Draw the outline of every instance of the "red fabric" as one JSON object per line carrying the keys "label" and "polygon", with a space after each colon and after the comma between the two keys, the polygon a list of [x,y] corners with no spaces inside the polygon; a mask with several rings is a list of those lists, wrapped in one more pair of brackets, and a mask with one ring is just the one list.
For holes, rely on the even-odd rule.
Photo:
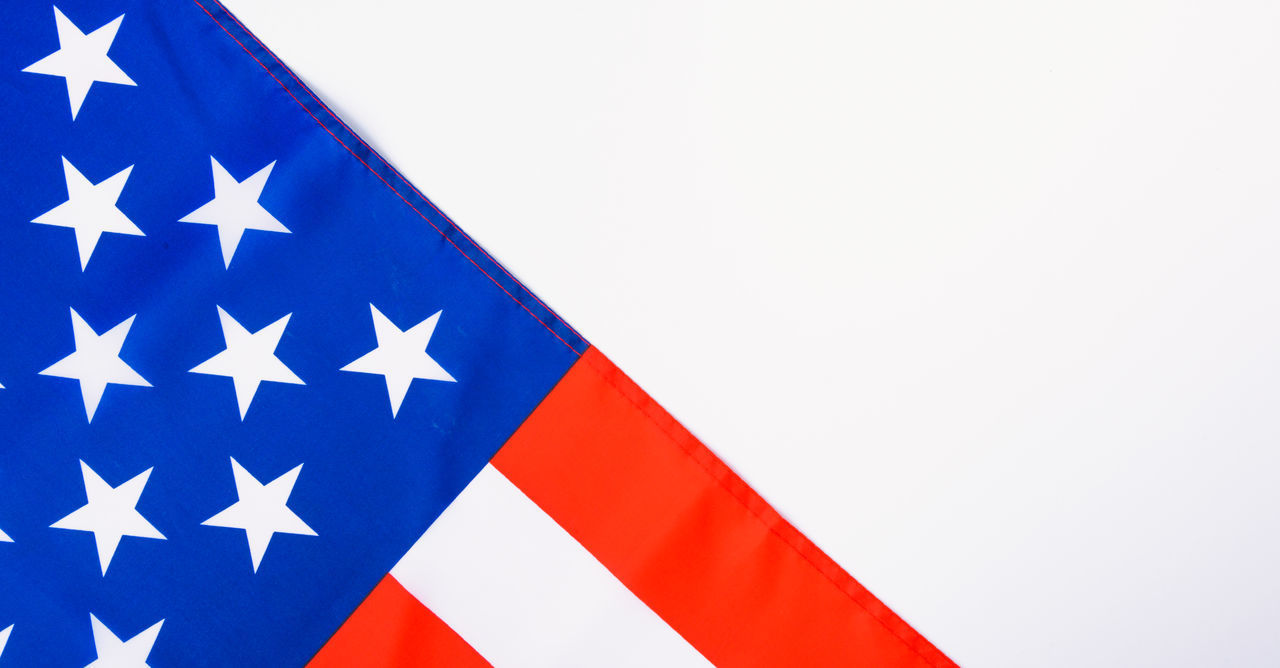
{"label": "red fabric", "polygon": [[348,668],[359,666],[364,668],[418,666],[447,666],[451,668],[480,668],[491,666],[447,625],[403,588],[394,578],[387,575],[308,665],[317,668]]}
{"label": "red fabric", "polygon": [[590,348],[493,459],[495,466],[572,535],[632,591],[716,666],[949,666],[953,663],[805,538],[598,351]]}

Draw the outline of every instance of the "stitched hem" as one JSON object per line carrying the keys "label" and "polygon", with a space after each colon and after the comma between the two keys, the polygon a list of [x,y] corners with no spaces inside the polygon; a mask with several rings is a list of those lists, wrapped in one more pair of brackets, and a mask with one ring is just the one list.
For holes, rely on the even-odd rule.
{"label": "stitched hem", "polygon": [[592,347],[580,358],[603,380],[643,414],[670,442],[690,458],[762,524],[850,599],[885,627],[889,632],[930,665],[952,667],[957,665],[881,601],[780,515],[744,481],[596,348]]}
{"label": "stitched hem", "polygon": [[[272,52],[217,0],[206,0],[234,23],[237,30],[257,45],[273,61],[270,66],[199,0],[191,0],[277,82],[313,120],[447,241],[478,270],[563,344],[588,363],[592,370],[639,410],[675,445],[786,545],[920,657],[932,666],[956,666],[944,654],[887,607],[781,516],[722,461],[687,431],[619,369],[587,342],[460,228],[335,114]],[[396,188],[388,178],[394,179],[441,218],[443,229]],[[384,175],[348,144],[352,140],[391,174]],[[321,116],[335,122],[347,138],[347,142],[321,120]],[[296,87],[320,107],[315,111],[296,95]],[[499,281],[481,262],[506,275],[507,281]],[[295,83],[292,87],[278,76],[273,67],[283,71]],[[464,244],[481,257],[479,262],[464,250]],[[532,299],[542,318],[521,297]]]}
{"label": "stitched hem", "polygon": [[[481,247],[333,113],[291,70],[217,0],[191,0],[274,80],[319,126],[447,241],[461,255],[561,343],[580,356],[590,345],[580,335]],[[203,3],[208,3],[235,25],[228,25]],[[316,103],[314,109],[298,96],[295,88]],[[256,45],[270,62],[265,62],[250,46],[249,41]],[[439,224],[418,207],[424,204],[439,220]],[[417,204],[398,189],[397,184],[417,199]],[[331,121],[335,127],[326,124],[322,117]],[[285,78],[279,77],[277,70],[285,74]],[[284,78],[294,81],[292,87]]]}

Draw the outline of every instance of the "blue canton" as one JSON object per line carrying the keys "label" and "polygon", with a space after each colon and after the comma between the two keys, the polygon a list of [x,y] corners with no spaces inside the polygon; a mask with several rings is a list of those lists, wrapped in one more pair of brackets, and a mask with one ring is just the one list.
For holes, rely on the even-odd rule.
{"label": "blue canton", "polygon": [[0,415],[0,665],[83,666],[109,656],[164,666],[278,666],[304,664],[529,414],[587,345],[361,142],[218,5],[194,0],[67,0],[56,5],[18,0],[6,4],[0,74]]}

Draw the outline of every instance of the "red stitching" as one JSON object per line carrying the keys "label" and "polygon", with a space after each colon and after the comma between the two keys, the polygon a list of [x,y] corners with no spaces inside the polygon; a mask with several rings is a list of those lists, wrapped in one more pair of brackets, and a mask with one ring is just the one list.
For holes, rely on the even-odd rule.
{"label": "red stitching", "polygon": [[[581,355],[592,369],[630,403],[634,406],[675,445],[701,468],[704,472],[721,486],[753,516],[838,589],[920,657],[932,665],[943,665],[924,655],[917,646],[922,642],[941,654],[939,650],[921,636],[917,636],[914,642],[904,638],[879,614],[846,590],[845,584],[840,583],[807,553],[809,546],[818,549],[801,536],[805,543],[797,546],[792,539],[784,535],[752,505],[757,496],[746,499],[720,475],[698,457],[695,453],[704,453],[711,456],[711,462],[719,462],[725,473],[733,474],[717,457],[698,442],[690,434],[689,439],[695,447],[686,447],[670,430],[655,419],[648,408],[630,396],[611,376],[616,367],[607,370],[599,368],[589,355]],[[191,0],[198,6],[285,90],[296,103],[336,141],[381,181],[411,209],[421,217],[487,278],[528,313],[563,344],[574,352],[579,352],[490,275],[438,227],[422,213],[391,184],[348,146],[294,95],[293,91],[284,83],[198,0]],[[294,80],[341,125],[388,168],[399,177],[422,199],[469,240],[474,241],[410,182],[374,150],[303,84],[289,68],[285,67]],[[847,578],[852,585],[869,596],[887,611],[887,607],[836,564],[836,569]],[[230,12],[225,13],[265,50],[270,53],[269,49]],[[481,247],[476,243],[478,249],[513,280],[518,280]],[[562,324],[572,330],[570,326],[557,316],[531,291],[527,292]],[[792,526],[779,516],[779,519],[788,527]],[[901,621],[895,614],[894,618]]]}
{"label": "red stitching", "polygon": [[[298,85],[354,138],[410,188],[413,192],[450,223],[456,231],[466,238],[507,276],[519,284],[519,280],[480,245],[430,199],[374,149],[339,116],[302,81],[293,70],[283,63],[277,55],[268,47],[233,14],[223,7],[224,12],[250,37],[254,39],[295,81]],[[526,288],[526,292],[553,317],[562,325],[581,338],[581,334],[576,331],[571,325],[561,318],[544,302],[534,293]],[[220,0],[213,0],[220,4]]]}
{"label": "red stitching", "polygon": [[[198,0],[191,0],[198,6],[234,41],[277,82],[306,113],[337,142],[362,164],[390,190],[434,229],[480,272],[522,308],[558,340],[576,354],[581,355],[578,351],[535,314],[492,276],[462,249],[451,238],[420,211],[399,191],[346,144],[297,98],[291,90],[243,43],[230,31]],[[424,197],[424,201],[431,202]]]}
{"label": "red stitching", "polygon": [[[792,539],[779,532],[775,526],[754,507],[756,499],[766,508],[773,509],[712,452],[686,431],[674,435],[669,427],[660,423],[652,414],[652,408],[660,411],[677,427],[683,430],[682,426],[612,363],[606,369],[599,366],[589,350],[581,358],[597,375],[637,409],[670,441],[722,487],[754,517],[850,599],[923,660],[933,666],[955,666],[953,662],[935,646],[907,624],[882,602],[779,515],[777,519],[796,534],[803,543],[797,546]],[[847,590],[845,586],[806,553],[811,549],[822,556],[859,591],[867,595],[892,617],[887,621]],[[614,376],[621,376],[649,402],[645,406],[615,380]],[[751,496],[744,499],[720,473],[735,477]],[[888,621],[899,621],[916,635],[914,641],[903,637]],[[939,654],[943,660],[941,664],[920,650],[921,644]],[[720,472],[714,471],[710,465],[696,455],[708,455],[710,462],[719,465]],[[688,448],[684,443],[684,439],[691,443]]]}

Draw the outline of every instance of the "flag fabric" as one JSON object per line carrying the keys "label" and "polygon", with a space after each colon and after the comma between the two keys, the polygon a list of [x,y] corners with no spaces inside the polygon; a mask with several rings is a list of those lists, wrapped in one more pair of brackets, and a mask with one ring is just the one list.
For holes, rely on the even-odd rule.
{"label": "flag fabric", "polygon": [[212,0],[16,0],[5,7],[0,134],[0,248],[0,421],[0,666],[393,666],[749,666],[952,665],[948,659],[798,532],[601,354],[502,267],[367,145],[225,9]]}

